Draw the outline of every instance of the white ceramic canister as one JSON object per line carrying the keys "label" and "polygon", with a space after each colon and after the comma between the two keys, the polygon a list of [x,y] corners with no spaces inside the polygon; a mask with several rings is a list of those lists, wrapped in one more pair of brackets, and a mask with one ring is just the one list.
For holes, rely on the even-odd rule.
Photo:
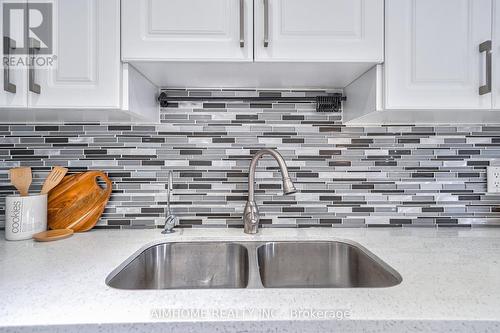
{"label": "white ceramic canister", "polygon": [[47,230],[47,194],[37,194],[35,195],[22,196],[12,195],[6,197],[5,224],[5,236],[7,240],[20,240],[31,239],[33,235],[39,232]]}

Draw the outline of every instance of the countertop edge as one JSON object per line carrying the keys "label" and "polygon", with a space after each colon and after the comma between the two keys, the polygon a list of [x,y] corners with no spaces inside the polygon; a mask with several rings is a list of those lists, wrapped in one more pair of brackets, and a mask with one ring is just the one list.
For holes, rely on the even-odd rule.
{"label": "countertop edge", "polygon": [[62,325],[26,326],[8,326],[0,327],[0,333],[18,332],[23,333],[74,333],[86,332],[90,329],[94,332],[143,332],[151,333],[174,332],[181,330],[187,330],[200,333],[245,331],[254,332],[287,332],[308,333],[329,332],[333,329],[349,332],[355,331],[372,332],[398,333],[406,331],[432,332],[436,331],[443,332],[498,332],[500,328],[500,317],[499,320],[425,320],[393,320],[387,319],[375,320],[355,319],[333,320],[255,320],[199,321],[195,322],[191,321],[109,323],[103,324],[93,323]]}

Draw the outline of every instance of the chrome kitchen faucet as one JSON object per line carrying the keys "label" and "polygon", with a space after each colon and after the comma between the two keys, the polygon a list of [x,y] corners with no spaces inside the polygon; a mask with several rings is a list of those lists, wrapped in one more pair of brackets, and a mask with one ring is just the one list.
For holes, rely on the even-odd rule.
{"label": "chrome kitchen faucet", "polygon": [[255,173],[257,164],[260,158],[264,155],[270,155],[278,162],[282,176],[283,186],[283,193],[286,195],[295,193],[296,189],[289,176],[287,166],[283,158],[280,153],[273,149],[262,149],[255,154],[250,164],[248,178],[248,200],[244,209],[243,216],[244,228],[244,232],[248,234],[255,234],[258,232],[259,220],[260,219],[257,205],[254,199]]}

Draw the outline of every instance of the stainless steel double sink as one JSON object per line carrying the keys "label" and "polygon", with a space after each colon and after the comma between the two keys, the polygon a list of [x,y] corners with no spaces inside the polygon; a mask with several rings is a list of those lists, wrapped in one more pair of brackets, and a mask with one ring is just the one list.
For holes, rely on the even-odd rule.
{"label": "stainless steel double sink", "polygon": [[259,288],[375,288],[395,286],[402,281],[401,276],[392,268],[360,245],[353,242],[343,241],[281,241],[277,242],[171,242],[154,245],[125,261],[107,277],[106,282],[110,287],[121,289],[184,289]]}

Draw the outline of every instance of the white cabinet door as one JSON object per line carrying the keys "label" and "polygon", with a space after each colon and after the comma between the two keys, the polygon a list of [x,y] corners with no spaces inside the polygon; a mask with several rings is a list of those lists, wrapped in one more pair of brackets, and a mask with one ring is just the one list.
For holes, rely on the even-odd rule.
{"label": "white cabinet door", "polygon": [[139,60],[214,61],[252,61],[253,55],[253,0],[122,0],[122,59],[126,61]]}
{"label": "white cabinet door", "polygon": [[[120,60],[120,5],[119,0],[55,0],[50,2],[53,6],[53,54],[57,57],[52,66],[36,67],[29,79],[40,86],[40,93],[28,92],[28,106],[36,108],[117,108],[120,104],[121,65]],[[36,9],[37,1],[29,0],[30,12],[32,7]]]}
{"label": "white cabinet door", "polygon": [[386,10],[385,97],[385,107],[391,109],[491,109],[491,94],[479,95],[479,87],[485,83],[485,54],[479,52],[479,46],[483,41],[491,40],[492,31],[492,0],[385,0]]}
{"label": "white cabinet door", "polygon": [[[3,31],[4,22],[0,23],[1,38],[0,43],[0,54],[2,58],[0,65],[0,74],[2,78],[0,81],[0,108],[27,107],[27,74],[26,67],[19,61],[26,57],[24,53],[15,53],[25,46],[24,27],[24,12],[27,7],[27,2],[23,1],[10,1],[0,0],[0,17],[10,20],[8,25],[10,31]],[[4,9],[9,12],[4,13]]]}
{"label": "white cabinet door", "polygon": [[384,53],[384,0],[255,0],[255,61],[313,61],[358,62],[383,62]]}
{"label": "white cabinet door", "polygon": [[493,108],[499,110],[500,110],[500,0],[495,0],[494,5],[493,18],[494,16],[493,25],[494,29],[493,34],[493,48],[492,52],[493,76]]}

